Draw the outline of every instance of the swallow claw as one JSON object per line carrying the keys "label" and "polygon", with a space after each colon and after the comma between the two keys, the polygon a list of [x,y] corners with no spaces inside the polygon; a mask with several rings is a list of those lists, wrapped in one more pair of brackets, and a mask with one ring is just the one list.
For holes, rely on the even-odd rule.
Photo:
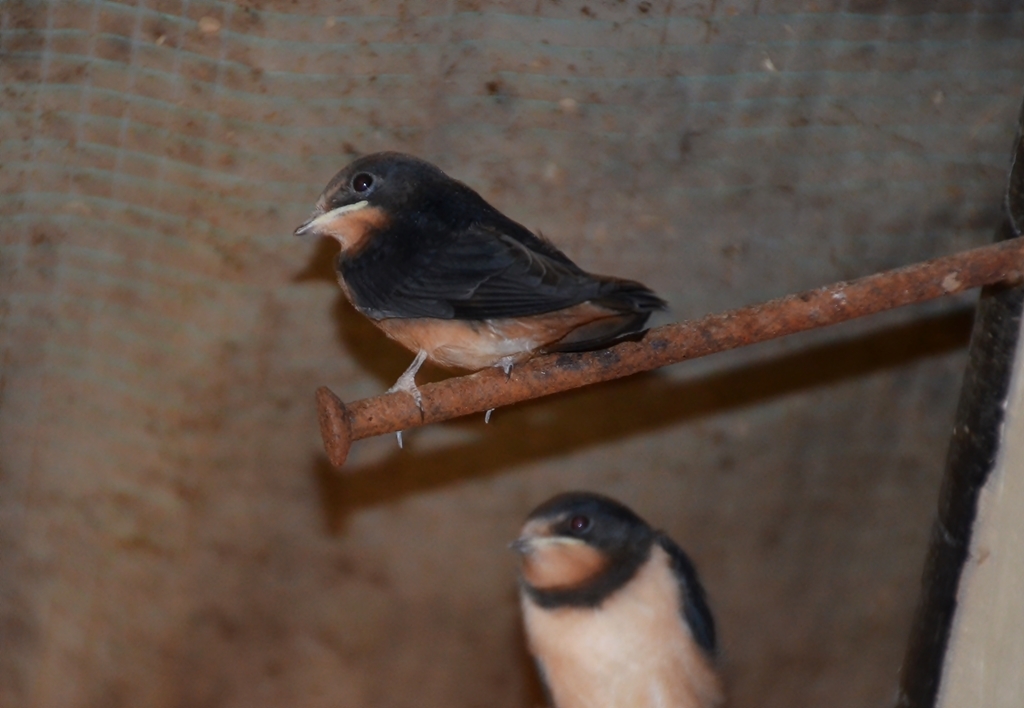
{"label": "swallow claw", "polygon": [[388,394],[402,391],[412,396],[422,414],[423,410],[422,403],[422,396],[418,388],[415,383],[415,378],[416,374],[426,359],[427,354],[426,351],[421,350],[407,369],[399,378],[393,386],[387,390]]}
{"label": "swallow claw", "polygon": [[509,356],[510,357],[505,357],[500,360],[497,365],[499,367],[503,370],[507,381],[509,380],[514,363],[513,357]]}
{"label": "swallow claw", "polygon": [[387,390],[387,393],[405,392],[413,398],[422,413],[422,396],[412,377],[406,380],[403,374],[396,384]]}

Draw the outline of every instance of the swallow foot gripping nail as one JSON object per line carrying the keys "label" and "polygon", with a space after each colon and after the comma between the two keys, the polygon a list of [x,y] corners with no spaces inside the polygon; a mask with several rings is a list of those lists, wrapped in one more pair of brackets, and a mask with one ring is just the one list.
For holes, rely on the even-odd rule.
{"label": "swallow foot gripping nail", "polygon": [[505,375],[506,381],[508,381],[510,377],[514,362],[512,357],[505,357],[498,361],[497,365],[502,369]]}
{"label": "swallow foot gripping nail", "polygon": [[488,409],[485,413],[485,424],[489,424],[490,420],[492,414],[495,409],[491,408],[492,409]]}
{"label": "swallow foot gripping nail", "polygon": [[415,384],[411,377],[406,381],[404,375],[392,387],[388,389],[386,393],[404,392],[408,394],[413,398],[422,413],[422,396],[418,388]]}
{"label": "swallow foot gripping nail", "polygon": [[421,412],[423,411],[422,402],[422,396],[418,388],[415,383],[415,378],[416,374],[426,359],[427,352],[421,350],[407,369],[399,378],[393,386],[388,389],[387,393],[392,393],[402,391],[407,393],[412,396]]}
{"label": "swallow foot gripping nail", "polygon": [[399,449],[403,449],[403,434],[402,436],[403,431],[400,430],[396,432],[397,441]]}

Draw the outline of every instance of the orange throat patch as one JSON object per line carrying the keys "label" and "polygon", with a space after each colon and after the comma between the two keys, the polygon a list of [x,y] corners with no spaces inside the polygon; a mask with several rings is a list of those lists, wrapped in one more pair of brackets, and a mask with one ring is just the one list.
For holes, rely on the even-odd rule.
{"label": "orange throat patch", "polygon": [[585,586],[604,572],[608,565],[608,560],[604,554],[583,542],[551,537],[540,537],[533,540],[533,548],[524,556],[522,563],[522,576],[526,583],[535,589],[544,591],[557,590],[568,590]]}
{"label": "orange throat patch", "polygon": [[372,235],[387,225],[388,218],[385,212],[377,207],[366,206],[359,209],[341,214],[323,223],[319,228],[319,233],[337,240],[341,246],[342,253],[347,257],[355,256],[368,244]]}

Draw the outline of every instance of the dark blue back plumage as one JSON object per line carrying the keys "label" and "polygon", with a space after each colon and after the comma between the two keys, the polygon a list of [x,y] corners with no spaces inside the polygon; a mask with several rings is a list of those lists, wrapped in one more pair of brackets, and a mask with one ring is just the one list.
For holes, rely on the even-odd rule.
{"label": "dark blue back plumage", "polygon": [[373,318],[427,318],[470,320],[525,317],[548,313],[590,301],[622,315],[631,329],[640,329],[652,311],[663,308],[666,303],[639,282],[588,274],[552,244],[501,213],[469,187],[447,176],[435,167],[410,157],[386,154],[377,161],[386,172],[388,194],[378,192],[377,199],[400,203],[401,208],[388,208],[389,221],[362,251],[341,257],[337,264],[358,308]]}
{"label": "dark blue back plumage", "polygon": [[714,619],[707,601],[705,592],[692,562],[684,551],[667,536],[659,533],[657,537],[658,544],[668,553],[672,560],[672,568],[679,581],[681,594],[681,611],[697,643],[710,654],[714,654],[717,649],[716,633]]}

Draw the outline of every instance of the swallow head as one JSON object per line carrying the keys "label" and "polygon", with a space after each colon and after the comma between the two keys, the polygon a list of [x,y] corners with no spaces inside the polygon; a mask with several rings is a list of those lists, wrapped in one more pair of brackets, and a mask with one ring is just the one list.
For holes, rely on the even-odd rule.
{"label": "swallow head", "polygon": [[716,669],[714,623],[695,570],[683,551],[619,502],[598,495],[577,492],[557,496],[531,512],[513,548],[522,555],[520,590],[527,643],[537,662],[553,705],[606,706],[697,706],[715,708],[723,702],[722,681]]}
{"label": "swallow head", "polygon": [[640,517],[619,502],[593,493],[572,492],[557,496],[538,507],[529,515],[518,538],[510,546],[521,555],[520,577],[523,590],[535,600],[545,605],[573,604],[586,605],[596,604],[630,579],[649,556],[656,534]]}
{"label": "swallow head", "polygon": [[338,240],[344,252],[358,250],[374,232],[401,223],[414,223],[435,218],[451,224],[459,214],[478,206],[484,201],[467,186],[449,177],[437,167],[421,159],[395,152],[380,152],[360,157],[338,172],[323,191],[310,218],[294,231],[297,236],[332,237]]}

